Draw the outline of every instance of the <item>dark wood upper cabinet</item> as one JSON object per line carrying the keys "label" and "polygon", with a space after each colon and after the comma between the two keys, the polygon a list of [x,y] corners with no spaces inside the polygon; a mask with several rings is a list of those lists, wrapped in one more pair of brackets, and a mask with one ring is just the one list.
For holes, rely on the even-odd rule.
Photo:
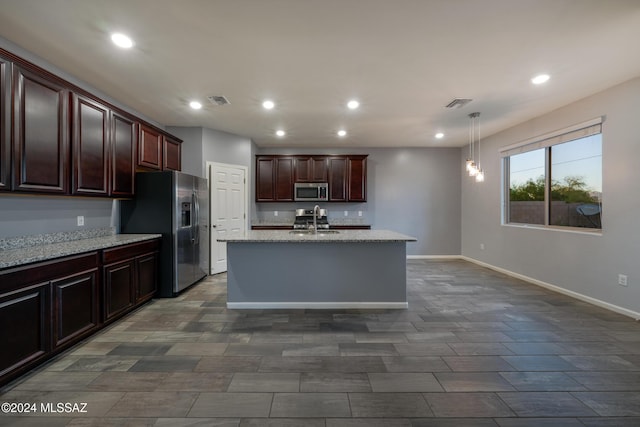
{"label": "dark wood upper cabinet", "polygon": [[109,192],[109,159],[110,155],[109,127],[110,111],[106,106],[80,95],[72,94],[72,124],[72,155],[73,163],[72,194],[107,196]]}
{"label": "dark wood upper cabinet", "polygon": [[48,194],[130,197],[134,195],[134,178],[136,170],[181,170],[181,145],[182,141],[81,88],[5,50],[0,47],[0,191],[13,191]]}
{"label": "dark wood upper cabinet", "polygon": [[367,156],[349,156],[348,159],[347,171],[348,177],[348,191],[347,198],[349,202],[366,202],[366,188],[367,166]]}
{"label": "dark wood upper cabinet", "polygon": [[295,182],[327,182],[327,160],[326,156],[296,156],[294,159],[294,168],[295,174],[294,178]]}
{"label": "dark wood upper cabinet", "polygon": [[163,147],[163,170],[168,170],[181,171],[181,142],[177,140],[164,136]]}
{"label": "dark wood upper cabinet", "polygon": [[334,157],[329,157],[328,162],[328,173],[329,195],[329,201],[347,202],[347,158],[343,156],[336,156]]}
{"label": "dark wood upper cabinet", "polygon": [[256,202],[270,201],[274,201],[275,197],[275,158],[269,156],[265,157],[256,157]]}
{"label": "dark wood upper cabinet", "polygon": [[151,169],[161,170],[163,165],[162,155],[163,153],[163,137],[161,133],[147,125],[141,124],[140,126],[138,152],[138,166]]}
{"label": "dark wood upper cabinet", "polygon": [[138,126],[135,121],[116,112],[112,112],[111,119],[111,173],[110,194],[114,196],[125,197],[130,197],[134,195],[135,186],[136,153],[138,137]]}
{"label": "dark wood upper cabinet", "polygon": [[275,187],[275,201],[294,201],[294,181],[293,158],[289,157],[283,157],[281,158],[276,158],[275,179],[276,186]]}
{"label": "dark wood upper cabinet", "polygon": [[14,65],[13,80],[14,153],[14,181],[13,190],[18,191],[53,193],[68,193],[69,169],[68,115],[69,93],[67,88],[45,76],[37,74]]}
{"label": "dark wood upper cabinet", "polygon": [[294,168],[293,157],[289,156],[258,156],[256,159],[256,202],[273,202],[294,201],[293,189],[294,177]]}
{"label": "dark wood upper cabinet", "polygon": [[11,87],[11,69],[12,63],[0,57],[0,191],[11,189],[11,145],[10,141],[11,113],[10,101]]}
{"label": "dark wood upper cabinet", "polygon": [[367,160],[368,155],[334,155],[330,156],[322,155],[257,155],[256,160],[256,202],[289,201],[294,201],[293,187],[295,182],[329,182],[329,202],[366,202]]}

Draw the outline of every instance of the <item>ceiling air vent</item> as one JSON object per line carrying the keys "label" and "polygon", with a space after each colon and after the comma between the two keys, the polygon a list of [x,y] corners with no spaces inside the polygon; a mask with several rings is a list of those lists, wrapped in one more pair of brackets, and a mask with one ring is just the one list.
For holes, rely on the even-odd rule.
{"label": "ceiling air vent", "polygon": [[230,104],[229,100],[224,96],[208,96],[207,99],[212,103],[221,106]]}
{"label": "ceiling air vent", "polygon": [[460,98],[454,98],[450,103],[445,106],[445,108],[452,109],[456,109],[461,108],[467,104],[472,101],[472,99]]}

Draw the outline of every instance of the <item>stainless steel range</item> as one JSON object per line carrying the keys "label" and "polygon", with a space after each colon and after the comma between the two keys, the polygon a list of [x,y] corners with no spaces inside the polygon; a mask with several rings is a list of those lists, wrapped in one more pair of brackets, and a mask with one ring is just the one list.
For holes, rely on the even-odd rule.
{"label": "stainless steel range", "polygon": [[[309,229],[313,225],[314,219],[314,209],[296,209],[296,214],[293,229]],[[325,209],[319,209],[316,221],[318,229],[328,229],[330,228],[327,216],[329,212]]]}

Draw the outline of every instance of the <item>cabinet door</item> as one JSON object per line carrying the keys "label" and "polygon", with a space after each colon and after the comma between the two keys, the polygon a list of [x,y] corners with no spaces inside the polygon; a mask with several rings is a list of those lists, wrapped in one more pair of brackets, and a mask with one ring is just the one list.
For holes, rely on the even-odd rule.
{"label": "cabinet door", "polygon": [[138,166],[144,167],[157,170],[161,169],[163,164],[162,160],[163,136],[157,131],[144,124],[140,124],[140,131],[138,151]]}
{"label": "cabinet door", "polygon": [[135,305],[135,264],[133,259],[125,262],[104,266],[104,310],[105,320],[108,320],[118,315],[123,313]]}
{"label": "cabinet door", "polygon": [[362,156],[349,156],[348,161],[348,202],[366,202],[366,157]]}
{"label": "cabinet door", "polygon": [[312,162],[310,157],[294,157],[294,182],[310,182],[312,178]]}
{"label": "cabinet door", "polygon": [[275,195],[274,191],[275,187],[275,158],[271,157],[256,157],[256,202],[273,201],[275,200]]}
{"label": "cabinet door", "polygon": [[11,63],[0,56],[0,191],[5,190],[10,190],[10,173],[11,157],[10,134],[11,119],[10,110],[10,99]]}
{"label": "cabinet door", "polygon": [[181,144],[180,142],[166,136],[164,136],[163,157],[163,170],[168,170],[181,171]]}
{"label": "cabinet door", "polygon": [[290,157],[283,157],[281,158],[276,158],[276,162],[275,193],[275,201],[293,201],[294,199],[293,189],[294,180],[293,159]]}
{"label": "cabinet door", "polygon": [[109,110],[101,104],[82,96],[74,94],[72,103],[73,107],[72,149],[73,169],[72,194],[95,195],[108,195],[109,153]]}
{"label": "cabinet door", "polygon": [[134,195],[135,171],[135,163],[138,134],[137,123],[129,118],[114,112],[111,117],[111,175],[110,194],[116,196],[123,196],[125,197]]}
{"label": "cabinet door", "polygon": [[98,305],[97,268],[92,270],[64,278],[52,281],[52,288],[54,305],[53,328],[53,344],[54,348],[62,345],[85,333],[97,328],[98,324]]}
{"label": "cabinet door", "polygon": [[157,270],[158,272],[157,261],[158,255],[155,253],[143,256],[136,259],[137,289],[137,296],[136,301],[138,302],[152,298],[156,291],[157,287]]}
{"label": "cabinet door", "polygon": [[328,173],[329,195],[329,201],[347,201],[347,157],[330,157],[328,160],[329,168]]}
{"label": "cabinet door", "polygon": [[63,193],[68,193],[69,161],[68,122],[68,102],[69,92],[65,87],[42,76],[14,66],[13,83],[14,104],[13,108],[14,126],[14,190],[21,191]]}
{"label": "cabinet door", "polygon": [[48,282],[0,295],[0,326],[0,340],[2,347],[0,354],[0,378],[11,372],[31,363],[44,356],[50,349],[50,301],[49,286]]}
{"label": "cabinet door", "polygon": [[315,156],[311,157],[303,156],[296,156],[294,159],[294,182],[327,182],[327,158],[324,156]]}

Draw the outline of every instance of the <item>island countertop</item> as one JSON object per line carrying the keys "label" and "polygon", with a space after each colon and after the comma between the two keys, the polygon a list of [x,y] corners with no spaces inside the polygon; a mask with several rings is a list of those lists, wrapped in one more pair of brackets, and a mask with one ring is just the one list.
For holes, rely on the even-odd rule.
{"label": "island countertop", "polygon": [[217,238],[217,241],[222,242],[234,243],[241,242],[265,242],[270,243],[285,242],[289,243],[300,242],[329,242],[333,243],[348,242],[413,242],[418,240],[416,238],[392,231],[386,230],[339,230],[339,232],[324,232],[320,231],[316,234],[304,232],[299,232],[288,230],[251,230],[244,233],[232,234],[222,237]]}

